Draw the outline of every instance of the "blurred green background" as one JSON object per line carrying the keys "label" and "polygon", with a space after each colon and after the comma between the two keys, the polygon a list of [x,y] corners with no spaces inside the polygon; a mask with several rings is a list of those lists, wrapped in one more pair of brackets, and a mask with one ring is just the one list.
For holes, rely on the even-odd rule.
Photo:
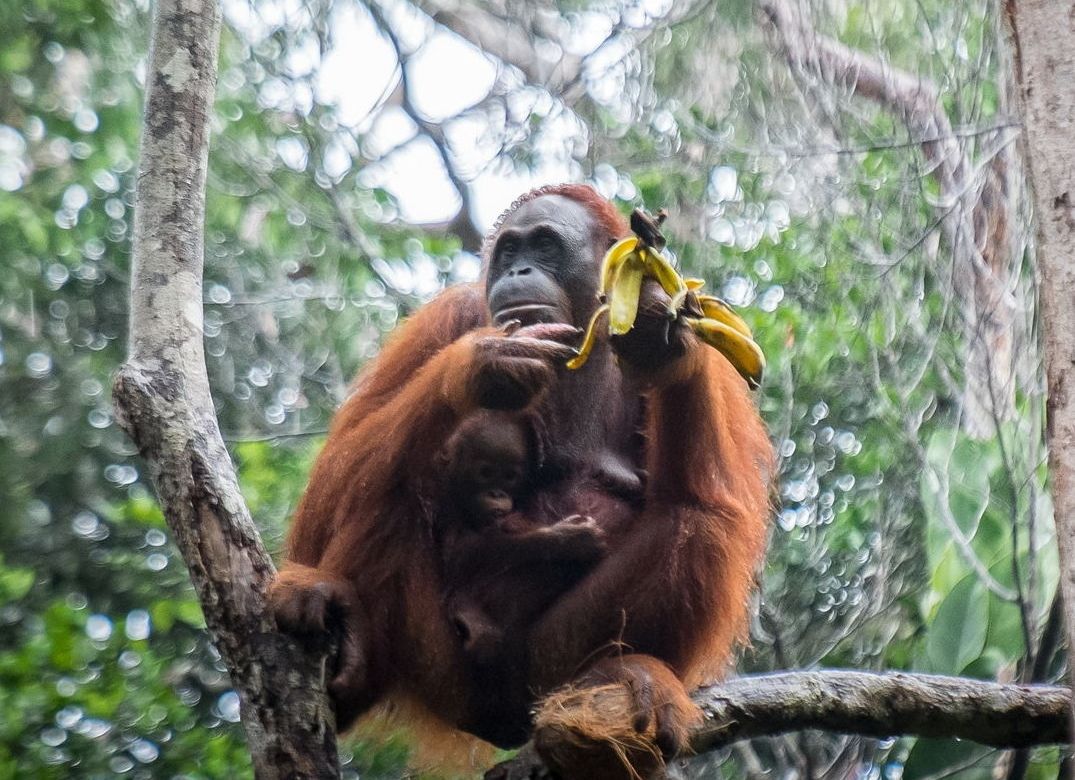
{"label": "blurred green background", "polygon": [[[1049,616],[1057,579],[1051,508],[1046,490],[1042,384],[1029,230],[1008,51],[994,1],[890,0],[863,2],[395,2],[227,0],[209,173],[205,336],[215,403],[253,513],[275,553],[329,419],[353,375],[395,324],[446,283],[476,278],[481,236],[512,197],[534,185],[568,179],[590,182],[623,207],[669,208],[669,244],[683,270],[740,307],[770,359],[758,398],[781,458],[771,546],[742,672],[820,666],[929,671],[1004,680],[1056,679],[1064,664]],[[236,701],[135,452],[112,418],[109,379],[124,355],[131,220],[149,14],[148,0],[36,0],[0,5],[0,778],[220,778],[250,775]],[[1056,777],[1058,750],[1015,755],[966,743],[803,734],[747,742],[679,767],[688,776],[810,778]],[[398,777],[406,746],[345,743],[343,760],[351,777]],[[913,89],[911,103],[867,94],[864,72],[817,66],[830,44]],[[788,8],[798,13],[794,37],[778,21]]]}

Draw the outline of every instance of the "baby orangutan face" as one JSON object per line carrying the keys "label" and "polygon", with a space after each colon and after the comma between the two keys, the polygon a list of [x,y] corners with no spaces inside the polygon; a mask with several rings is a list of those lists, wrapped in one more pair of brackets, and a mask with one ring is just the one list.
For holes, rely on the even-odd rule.
{"label": "baby orangutan face", "polygon": [[455,496],[467,522],[478,527],[484,527],[512,512],[524,482],[529,463],[529,445],[524,427],[513,415],[482,412],[463,422],[451,437],[445,446],[446,475],[450,492]]}

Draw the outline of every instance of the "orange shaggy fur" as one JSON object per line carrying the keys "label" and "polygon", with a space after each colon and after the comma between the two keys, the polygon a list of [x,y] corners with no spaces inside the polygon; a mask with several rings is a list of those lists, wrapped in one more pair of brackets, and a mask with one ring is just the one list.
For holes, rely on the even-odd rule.
{"label": "orange shaggy fur", "polygon": [[[586,756],[625,742],[627,732],[642,741],[623,754],[644,773],[653,769],[653,724],[635,733],[628,717],[634,704],[662,716],[678,745],[695,714],[685,692],[724,673],[736,643],[746,636],[749,597],[765,544],[769,511],[767,485],[773,462],[769,440],[746,385],[724,357],[690,337],[685,356],[638,382],[616,363],[606,340],[576,378],[571,402],[583,406],[601,403],[606,407],[581,410],[598,421],[636,407],[642,415],[632,423],[644,433],[645,493],[633,516],[610,531],[607,557],[536,619],[525,644],[526,694],[538,708],[539,749],[557,767],[585,766]],[[287,559],[271,596],[279,619],[307,611],[314,588],[331,593],[355,652],[332,689],[342,727],[385,699],[400,699],[446,726],[465,726],[475,708],[496,708],[500,690],[481,690],[467,664],[446,612],[441,570],[430,521],[438,497],[422,493],[435,453],[474,405],[470,388],[477,339],[493,333],[482,285],[459,285],[446,290],[407,321],[363,373],[335,418],[288,536]],[[594,275],[609,242],[629,232],[626,223],[613,206],[584,185],[564,185],[524,195],[511,209],[541,196],[560,195],[585,205],[593,220]],[[579,699],[577,691],[609,687],[630,693],[645,690],[652,700],[619,699],[618,733],[604,713],[585,715],[594,699]]]}

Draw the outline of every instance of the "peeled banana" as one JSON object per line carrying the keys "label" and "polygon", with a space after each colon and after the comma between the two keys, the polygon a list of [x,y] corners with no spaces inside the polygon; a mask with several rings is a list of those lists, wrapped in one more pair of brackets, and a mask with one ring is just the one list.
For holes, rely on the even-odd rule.
{"label": "peeled banana", "polygon": [[752,333],[745,321],[738,315],[726,301],[717,297],[708,295],[697,295],[699,302],[705,317],[719,321],[732,328],[747,338],[752,340]]}
{"label": "peeled banana", "polygon": [[736,369],[752,389],[759,388],[765,366],[764,353],[753,339],[744,335],[736,329],[716,319],[706,317],[701,319],[688,318],[687,321],[691,328],[704,342],[720,351]]}
{"label": "peeled banana", "polygon": [[[655,245],[663,246],[663,239],[658,230],[660,223],[637,211],[632,216],[632,226],[637,234],[618,241],[608,251],[602,261],[599,294],[603,303],[592,315],[577,355],[567,362],[567,368],[578,369],[585,364],[596,341],[596,331],[599,321],[608,314],[610,335],[624,335],[633,328],[637,314],[642,281],[647,277],[654,278],[670,297],[668,312],[669,318],[683,317],[702,341],[720,351],[732,364],[753,390],[759,386],[765,366],[764,354],[753,338],[748,325],[725,301],[715,296],[699,293],[705,282],[698,279],[684,279]],[[689,293],[697,300],[697,307],[681,308]],[[654,235],[659,240],[643,239],[638,233],[640,224],[647,227],[646,236]],[[702,316],[694,314],[700,309]]]}
{"label": "peeled banana", "polygon": [[675,317],[689,289],[688,285],[671,264],[659,251],[647,245],[637,236],[630,236],[613,245],[603,258],[599,295],[610,303],[610,333],[621,336],[632,328],[637,314],[637,305],[642,279],[648,276],[656,279],[671,298],[668,308],[669,317]]}

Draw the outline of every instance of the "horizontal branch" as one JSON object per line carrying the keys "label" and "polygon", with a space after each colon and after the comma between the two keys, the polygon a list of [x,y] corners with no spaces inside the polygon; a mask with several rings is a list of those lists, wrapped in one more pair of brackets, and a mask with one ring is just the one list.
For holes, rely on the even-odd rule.
{"label": "horizontal branch", "polygon": [[[476,4],[465,4],[449,0],[431,0],[424,5],[433,20],[454,32],[484,52],[519,69],[531,84],[543,87],[555,95],[577,78],[583,66],[583,58],[563,51],[560,41],[538,29],[533,20],[497,14]],[[543,55],[537,46],[542,43],[561,47],[560,55],[553,58]]]}
{"label": "horizontal branch", "polygon": [[965,678],[896,672],[885,673],[827,670],[747,676],[699,690],[694,697],[706,716],[690,743],[699,753],[745,739],[804,729],[813,729],[882,738],[904,735],[935,738],[959,738],[1006,749],[1068,741],[1067,709],[1070,693],[1065,687],[1004,684]]}
{"label": "horizontal branch", "polygon": [[[742,677],[697,690],[692,697],[702,710],[703,719],[691,735],[690,749],[698,755],[739,741],[809,729],[879,738],[902,736],[963,739],[1006,749],[1067,742],[1069,689],[1053,686],[1003,684],[966,678],[897,672],[884,673],[826,670],[779,673]],[[541,762],[529,744],[517,757],[490,770],[486,777],[517,777],[540,776]]]}

